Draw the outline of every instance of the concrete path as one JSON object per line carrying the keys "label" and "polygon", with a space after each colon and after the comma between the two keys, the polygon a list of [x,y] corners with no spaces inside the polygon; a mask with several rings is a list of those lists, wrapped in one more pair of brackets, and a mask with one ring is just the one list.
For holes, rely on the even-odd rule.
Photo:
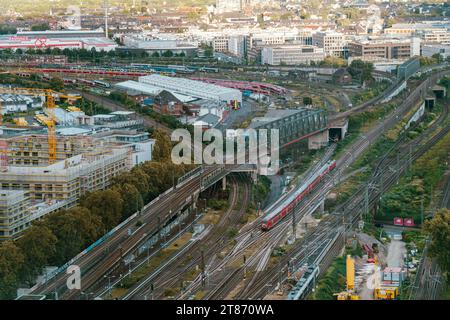
{"label": "concrete path", "polygon": [[392,239],[390,243],[388,248],[388,252],[386,260],[388,267],[403,267],[403,256],[406,252],[406,247],[404,242],[399,240],[396,240]]}

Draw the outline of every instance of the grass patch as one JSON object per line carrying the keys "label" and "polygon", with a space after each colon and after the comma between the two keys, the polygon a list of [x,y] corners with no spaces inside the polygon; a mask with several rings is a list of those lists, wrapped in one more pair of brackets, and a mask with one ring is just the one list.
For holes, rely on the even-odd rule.
{"label": "grass patch", "polygon": [[336,300],[335,293],[338,293],[344,290],[346,285],[346,254],[335,259],[327,271],[323,278],[319,280],[317,287],[315,291],[310,298],[313,300]]}

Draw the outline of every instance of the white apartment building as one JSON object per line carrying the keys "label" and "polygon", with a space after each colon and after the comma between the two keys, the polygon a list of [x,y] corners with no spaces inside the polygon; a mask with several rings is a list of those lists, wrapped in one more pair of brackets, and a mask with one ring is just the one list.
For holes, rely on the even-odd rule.
{"label": "white apartment building", "polygon": [[325,32],[317,32],[312,35],[312,44],[320,48],[323,48],[326,55],[333,56],[344,56],[347,49],[347,42],[344,34],[332,31],[327,31]]}
{"label": "white apartment building", "polygon": [[263,47],[261,53],[261,63],[271,65],[278,65],[282,64],[291,65],[308,64],[312,61],[316,62],[321,61],[325,58],[324,48],[319,48],[315,46],[305,45],[279,45],[281,46]]}
{"label": "white apartment building", "polygon": [[44,98],[40,96],[38,97],[31,97],[22,95],[12,94],[0,94],[0,104],[2,107],[0,112],[4,115],[8,113],[24,112],[30,109],[38,108],[42,107],[44,102]]}
{"label": "white apartment building", "polygon": [[446,44],[450,44],[450,31],[449,31],[445,29],[435,29],[437,30],[417,31],[416,33],[421,39],[424,43]]}

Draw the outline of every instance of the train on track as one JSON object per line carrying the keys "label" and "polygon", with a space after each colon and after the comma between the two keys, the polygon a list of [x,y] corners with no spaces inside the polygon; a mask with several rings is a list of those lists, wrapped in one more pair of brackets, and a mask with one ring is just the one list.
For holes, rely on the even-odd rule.
{"label": "train on track", "polygon": [[336,160],[330,160],[325,164],[313,175],[299,188],[294,192],[290,194],[284,199],[275,203],[275,204],[269,207],[267,214],[263,220],[260,228],[264,231],[270,230],[272,228],[288,214],[306,195],[310,193],[313,188],[331,171],[336,168]]}

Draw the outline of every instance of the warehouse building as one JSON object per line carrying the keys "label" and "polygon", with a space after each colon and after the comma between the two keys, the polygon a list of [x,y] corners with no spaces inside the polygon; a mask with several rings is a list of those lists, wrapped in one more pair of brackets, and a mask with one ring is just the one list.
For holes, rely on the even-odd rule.
{"label": "warehouse building", "polygon": [[230,103],[236,101],[242,104],[242,94],[239,90],[220,86],[183,78],[170,77],[157,74],[151,74],[153,75],[139,77],[139,83],[152,86],[162,90],[166,90],[172,93],[176,93],[187,96]]}
{"label": "warehouse building", "polygon": [[145,96],[154,97],[158,96],[161,92],[166,91],[170,93],[180,101],[184,103],[189,103],[199,99],[211,100],[219,102],[223,102],[230,103],[236,100],[240,103],[242,102],[242,94],[239,90],[188,79],[163,76],[162,75],[152,74],[154,75],[140,77],[138,82],[130,80],[128,81],[117,83],[115,87],[130,94],[139,94]]}
{"label": "warehouse building", "polygon": [[14,36],[0,36],[0,49],[8,49],[15,50],[19,49],[23,50],[34,49],[39,49],[43,50],[48,48],[71,49],[85,49],[90,50],[94,49],[98,51],[109,51],[114,50],[118,47],[115,41],[106,38],[104,32],[100,30],[72,31],[35,31],[19,32]]}

